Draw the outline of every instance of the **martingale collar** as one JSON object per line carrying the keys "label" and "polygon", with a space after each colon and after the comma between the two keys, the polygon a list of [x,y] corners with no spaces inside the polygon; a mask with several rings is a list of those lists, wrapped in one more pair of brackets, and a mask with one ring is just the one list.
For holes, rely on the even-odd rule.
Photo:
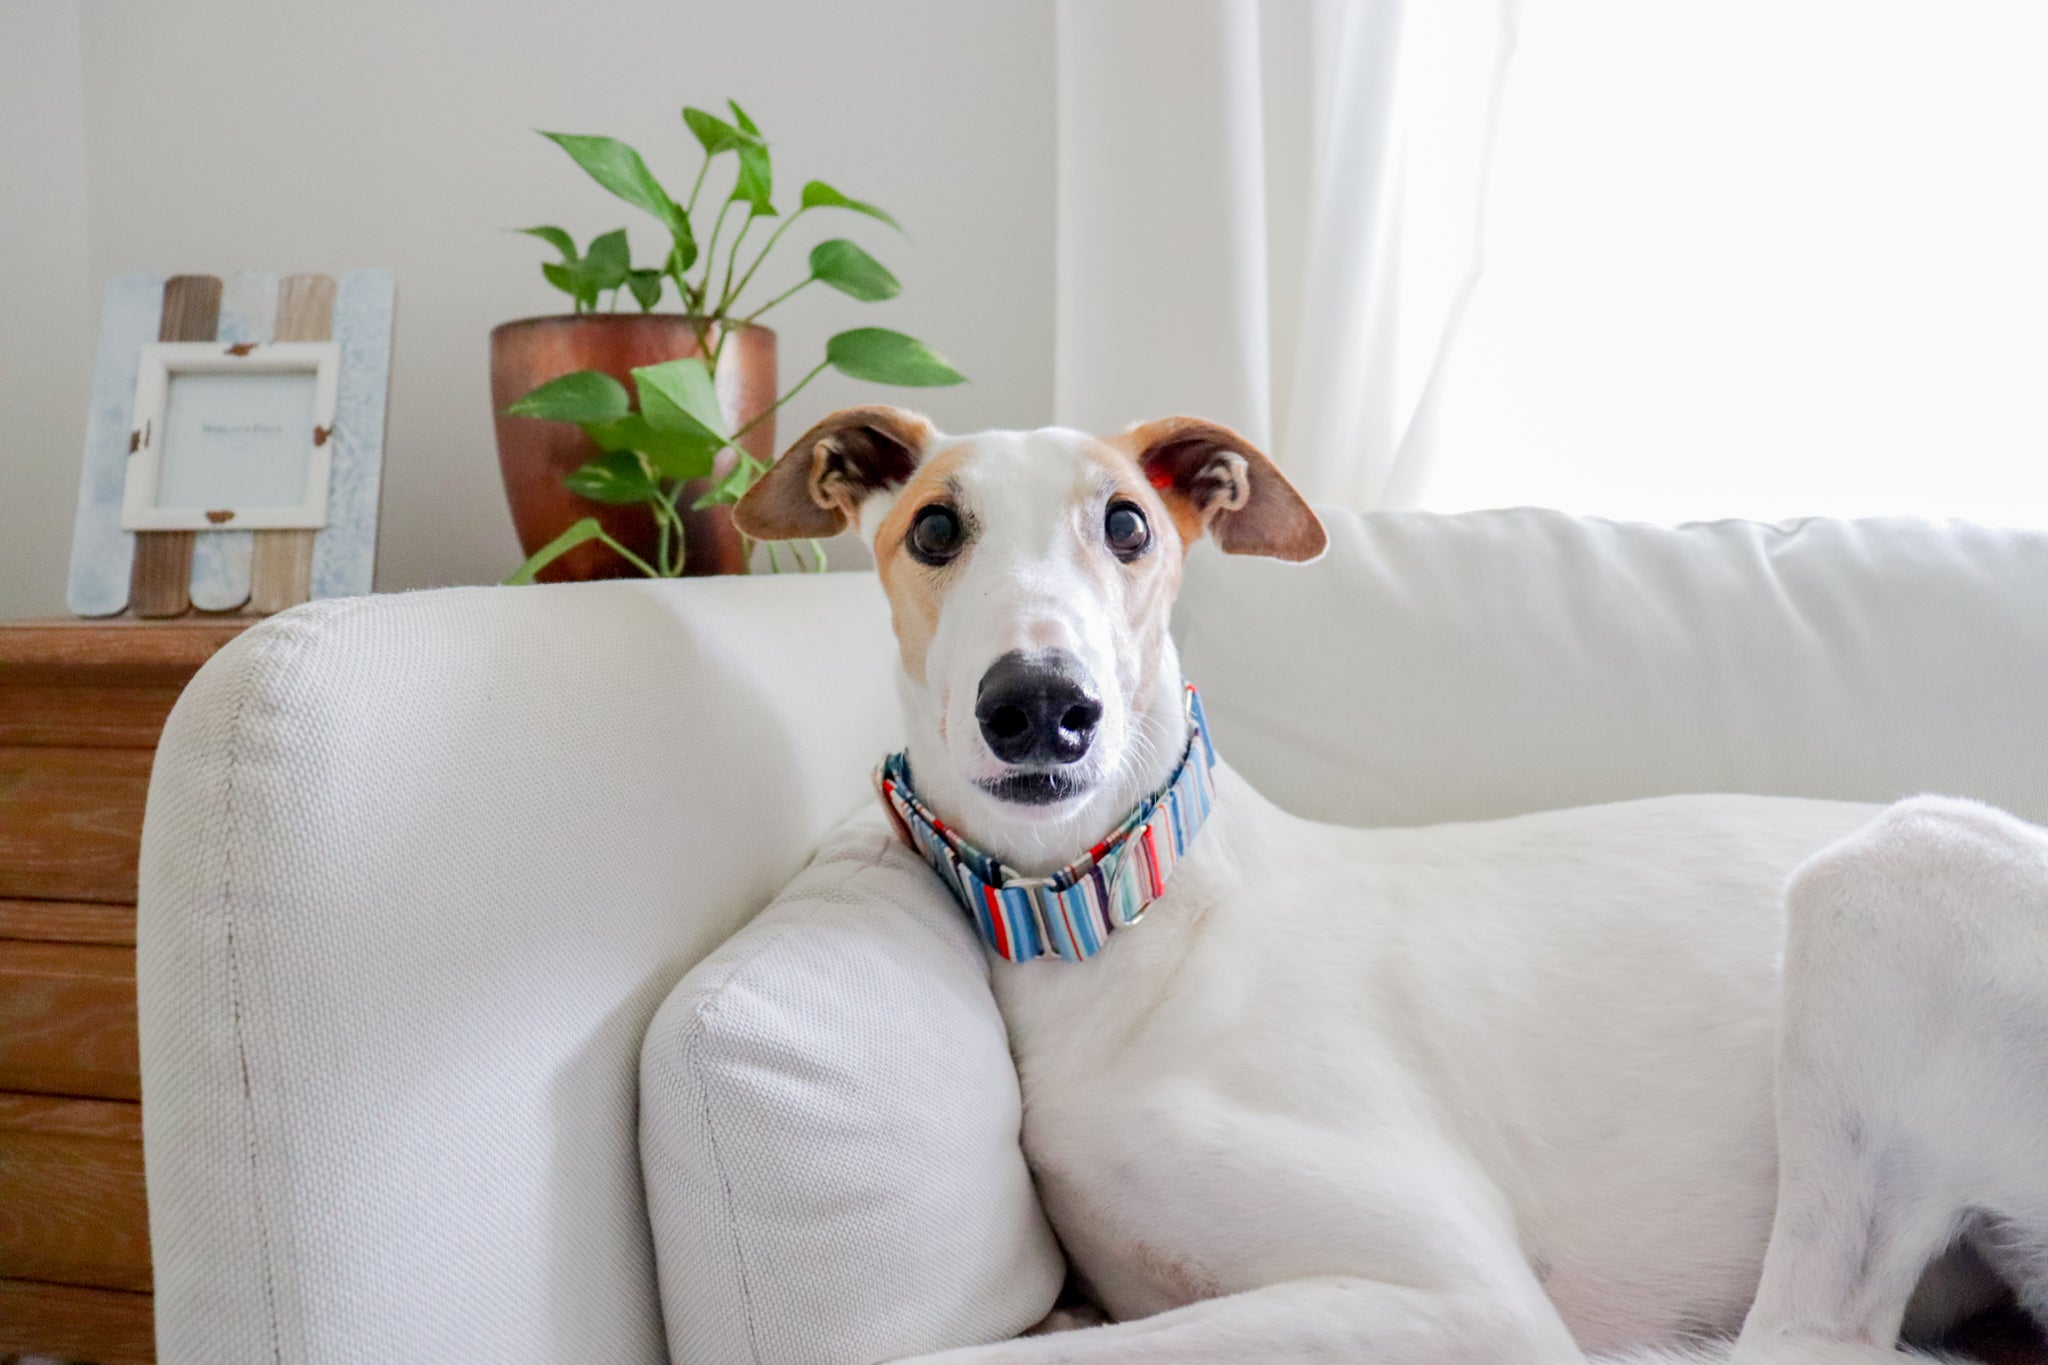
{"label": "martingale collar", "polygon": [[906,753],[891,754],[875,771],[875,783],[901,837],[930,864],[969,915],[985,943],[1004,959],[1018,963],[1050,955],[1081,962],[1098,953],[1113,931],[1136,923],[1164,890],[1165,882],[1213,810],[1215,753],[1196,688],[1184,683],[1189,732],[1186,750],[1165,785],[1150,795],[1108,836],[1079,859],[1045,877],[1020,877],[947,826],[913,792]]}

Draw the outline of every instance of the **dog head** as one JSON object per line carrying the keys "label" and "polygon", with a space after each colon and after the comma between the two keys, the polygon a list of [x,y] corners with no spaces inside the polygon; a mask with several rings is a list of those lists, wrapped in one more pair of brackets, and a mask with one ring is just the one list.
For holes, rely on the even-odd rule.
{"label": "dog head", "polygon": [[1061,428],[947,437],[921,416],[888,406],[839,411],[803,435],[735,507],[735,519],[745,534],[762,539],[822,538],[856,525],[870,545],[894,616],[913,777],[924,800],[973,839],[1022,869],[1059,865],[1098,838],[1172,771],[1186,739],[1177,656],[1167,628],[1187,549],[1206,533],[1224,550],[1305,562],[1322,553],[1326,533],[1312,510],[1263,453],[1225,426],[1183,417],[1148,423],[1104,439]]}

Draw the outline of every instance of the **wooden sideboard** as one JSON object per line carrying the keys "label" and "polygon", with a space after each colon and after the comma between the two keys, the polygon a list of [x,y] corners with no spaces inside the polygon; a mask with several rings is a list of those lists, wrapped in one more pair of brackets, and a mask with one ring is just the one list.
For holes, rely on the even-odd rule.
{"label": "wooden sideboard", "polygon": [[37,1354],[110,1365],[153,1361],[150,1258],[143,1178],[135,993],[135,916],[137,859],[148,778],[159,733],[181,689],[204,661],[251,623],[250,617],[145,621],[0,623],[0,1355]]}

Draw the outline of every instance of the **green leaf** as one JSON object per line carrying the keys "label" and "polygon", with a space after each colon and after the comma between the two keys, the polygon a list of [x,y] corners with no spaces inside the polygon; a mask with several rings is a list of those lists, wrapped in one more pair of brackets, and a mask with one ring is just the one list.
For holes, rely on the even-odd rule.
{"label": "green leaf", "polygon": [[539,238],[556,247],[565,263],[573,263],[578,259],[575,244],[569,234],[559,227],[549,226],[536,226],[514,231]]}
{"label": "green leaf", "polygon": [[534,582],[537,574],[558,558],[590,540],[604,538],[605,534],[597,519],[587,517],[578,521],[526,560],[522,566],[503,582],[507,585],[526,585]]}
{"label": "green leaf", "polygon": [[572,492],[589,499],[610,504],[630,504],[640,502],[659,495],[660,491],[641,455],[629,450],[616,450],[580,467],[565,478],[564,484]]}
{"label": "green leaf", "polygon": [[688,271],[698,256],[698,250],[693,237],[685,237],[677,240],[671,250],[663,268],[665,272],[678,276]]}
{"label": "green leaf", "polygon": [[726,438],[711,374],[700,357],[688,357],[632,370],[642,413],[656,429],[698,434],[724,445]]}
{"label": "green leaf", "polygon": [[594,238],[587,253],[574,269],[577,276],[595,292],[616,289],[623,285],[630,271],[630,252],[625,228],[621,228]]}
{"label": "green leaf", "polygon": [[737,149],[750,143],[760,144],[758,133],[750,128],[744,131],[704,110],[684,106],[681,117],[703,147],[707,156],[715,156],[726,151]]}
{"label": "green leaf", "polygon": [[663,431],[650,424],[643,415],[635,413],[612,421],[587,425],[584,430],[606,451],[630,450],[646,455],[656,471],[666,478],[677,479],[699,478],[709,474],[722,443],[693,432]]}
{"label": "green leaf", "polygon": [[862,328],[839,333],[828,340],[826,358],[833,367],[851,377],[872,382],[909,387],[933,387],[964,383],[966,378],[924,344],[904,334],[881,328]]}
{"label": "green leaf", "polygon": [[630,399],[624,387],[602,371],[586,370],[565,374],[534,389],[505,409],[508,415],[587,424],[614,420],[630,412]]}
{"label": "green leaf", "polygon": [[804,185],[801,197],[802,207],[806,209],[823,207],[840,208],[865,214],[902,232],[900,224],[889,214],[877,206],[850,198],[822,181],[813,180]]}
{"label": "green leaf", "polygon": [[607,137],[542,132],[544,136],[561,146],[593,179],[621,199],[655,216],[678,240],[690,237],[688,218],[649,171],[638,152],[620,140]]}
{"label": "green leaf", "polygon": [[737,503],[768,468],[768,467],[742,450],[740,460],[731,471],[710,490],[693,502],[690,510],[703,510],[710,507]]}
{"label": "green leaf", "polygon": [[644,312],[651,311],[658,303],[664,288],[664,276],[660,271],[653,269],[636,269],[629,272],[626,283],[629,290]]}
{"label": "green leaf", "polygon": [[769,153],[765,148],[743,148],[739,149],[740,168],[731,198],[731,202],[743,202],[749,204],[751,217],[777,216],[777,212],[770,201],[772,190],[772,171]]}
{"label": "green leaf", "polygon": [[880,301],[895,297],[900,291],[900,283],[889,271],[857,244],[847,239],[832,239],[818,243],[810,252],[809,263],[814,278],[861,301]]}
{"label": "green leaf", "polygon": [[751,119],[736,102],[729,99],[728,103],[742,135],[750,140],[737,145],[740,166],[732,197],[734,201],[748,202],[753,217],[776,216],[776,211],[770,202],[772,191],[772,162],[768,146]]}
{"label": "green leaf", "polygon": [[579,283],[571,272],[571,267],[559,263],[543,262],[541,268],[544,278],[553,286],[568,294],[579,303],[583,301]]}

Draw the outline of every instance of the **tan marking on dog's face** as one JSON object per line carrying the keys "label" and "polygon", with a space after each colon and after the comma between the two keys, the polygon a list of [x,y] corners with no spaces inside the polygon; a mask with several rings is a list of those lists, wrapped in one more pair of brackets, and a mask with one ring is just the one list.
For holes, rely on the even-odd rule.
{"label": "tan marking on dog's face", "polygon": [[[1175,657],[1167,631],[1186,553],[1171,511],[1128,452],[1079,431],[989,432],[948,443],[942,437],[903,486],[867,501],[861,516],[893,614],[911,724],[911,750],[919,788],[978,828],[982,812],[1021,822],[1050,847],[1062,846],[1112,808],[1119,817],[1159,778],[1153,768],[1177,760],[1184,733]],[[1043,760],[1006,761],[994,753],[976,710],[982,684],[999,660],[1018,654],[1059,658],[1102,710],[1087,751],[1058,768],[1073,795],[1020,804],[996,794],[1004,782],[1046,773]],[[950,507],[962,526],[961,549],[944,563],[929,563],[909,547],[920,514],[935,504]],[[1128,501],[1149,531],[1144,549],[1127,559],[1108,539],[1109,510]]]}
{"label": "tan marking on dog's face", "polygon": [[[1108,501],[1128,500],[1141,507],[1156,536],[1154,546],[1146,555],[1128,565],[1107,554],[1091,560],[1106,599],[1121,598],[1125,637],[1132,642],[1130,656],[1137,662],[1132,689],[1140,694],[1155,685],[1160,646],[1170,625],[1172,606],[1180,589],[1189,539],[1173,508],[1153,489],[1130,451],[1110,441],[1095,440],[1082,447],[1080,454],[1102,470],[1116,490]],[[1176,534],[1167,535],[1169,525]]]}
{"label": "tan marking on dog's face", "polygon": [[947,582],[947,570],[931,568],[913,559],[903,543],[917,511],[935,501],[954,502],[947,490],[960,466],[974,454],[971,442],[963,442],[929,457],[901,490],[877,526],[873,545],[878,574],[890,603],[904,671],[912,678],[924,679],[928,647],[936,631]]}
{"label": "tan marking on dog's face", "polygon": [[[947,439],[919,416],[889,407],[836,412],[808,432],[735,507],[735,519],[747,533],[774,540],[831,534],[850,516],[873,551],[898,640],[908,749],[919,789],[935,807],[1018,869],[1056,867],[1109,828],[1168,775],[1189,742],[1177,657],[1168,627],[1189,545],[1207,534],[1225,551],[1307,561],[1320,553],[1326,540],[1320,522],[1266,455],[1232,430],[1200,419],[1172,416],[1105,439],[1058,427]],[[946,503],[960,520],[961,538],[949,552],[908,546],[924,508]],[[1020,745],[1015,716],[1051,699],[1068,709],[1027,715],[1040,743]],[[1128,542],[1120,502],[1137,509],[1149,534],[1140,549]],[[1087,729],[1080,748],[1054,735]]]}
{"label": "tan marking on dog's face", "polygon": [[1313,510],[1264,452],[1228,427],[1195,418],[1175,417],[1138,425],[1111,440],[1134,461],[1168,505],[1186,546],[1206,534],[1226,553],[1260,555],[1306,563],[1320,557],[1327,546],[1327,533]]}
{"label": "tan marking on dog's face", "polygon": [[1203,535],[1204,523],[1202,509],[1187,501],[1178,498],[1168,502],[1147,478],[1139,462],[1141,451],[1139,428],[1103,438],[1101,444],[1113,453],[1131,473],[1130,477],[1144,490],[1161,510],[1166,523],[1174,526],[1184,550],[1191,547]]}

